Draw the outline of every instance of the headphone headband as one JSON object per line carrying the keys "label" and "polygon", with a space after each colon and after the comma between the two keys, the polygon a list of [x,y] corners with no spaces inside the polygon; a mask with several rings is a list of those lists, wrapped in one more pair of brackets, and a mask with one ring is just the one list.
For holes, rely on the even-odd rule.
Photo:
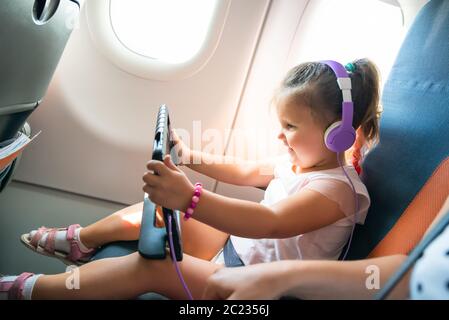
{"label": "headphone headband", "polygon": [[352,87],[350,78],[344,66],[337,62],[332,60],[322,60],[321,63],[325,64],[331,68],[335,74],[337,78],[337,82],[342,92],[343,99],[342,108],[342,127],[348,129],[352,128],[353,116],[354,109],[353,104],[351,92]]}
{"label": "headphone headband", "polygon": [[352,89],[351,80],[344,66],[337,62],[332,60],[324,60],[320,62],[329,66],[337,77],[337,82],[342,93],[343,100],[342,105],[342,120],[334,123],[330,125],[325,134],[325,144],[331,151],[338,152],[343,152],[351,147],[355,140],[355,131],[352,126],[354,107],[352,99],[351,90]]}

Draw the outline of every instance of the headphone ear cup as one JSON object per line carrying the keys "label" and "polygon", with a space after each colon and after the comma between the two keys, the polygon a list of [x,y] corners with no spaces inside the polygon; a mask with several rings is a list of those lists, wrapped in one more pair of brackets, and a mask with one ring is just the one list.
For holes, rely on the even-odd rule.
{"label": "headphone ear cup", "polygon": [[348,149],[352,146],[355,141],[356,135],[355,131],[352,127],[349,129],[341,129],[341,121],[338,121],[331,124],[326,130],[324,136],[325,144],[328,149],[334,152],[342,152]]}

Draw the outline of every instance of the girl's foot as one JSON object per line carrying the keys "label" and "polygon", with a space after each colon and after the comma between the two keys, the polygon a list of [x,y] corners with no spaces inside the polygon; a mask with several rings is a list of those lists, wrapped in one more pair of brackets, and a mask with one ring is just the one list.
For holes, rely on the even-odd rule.
{"label": "girl's foot", "polygon": [[78,225],[71,225],[67,228],[50,228],[42,227],[27,234],[23,234],[21,237],[21,241],[30,249],[46,256],[54,257],[69,265],[81,265],[88,262],[93,254],[95,253],[95,249],[86,247],[82,242],[80,238],[80,232],[82,228]]}
{"label": "girl's foot", "polygon": [[32,291],[36,280],[42,275],[35,275],[31,273],[23,273],[18,276],[4,276],[0,275],[0,300],[31,300]]}

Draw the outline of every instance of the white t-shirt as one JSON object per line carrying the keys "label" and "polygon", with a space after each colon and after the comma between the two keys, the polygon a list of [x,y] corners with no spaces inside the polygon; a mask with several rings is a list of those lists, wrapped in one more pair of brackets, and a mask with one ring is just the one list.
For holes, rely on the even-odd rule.
{"label": "white t-shirt", "polygon": [[[332,224],[305,234],[283,239],[253,239],[231,236],[232,243],[237,253],[245,265],[291,259],[320,259],[337,260],[349,238],[353,227],[355,206],[354,197],[351,186],[340,167],[332,169],[306,173],[295,173],[292,168],[293,165],[287,154],[278,158],[274,170],[274,178],[269,184],[265,192],[264,198],[260,204],[270,206],[283,199],[304,189],[309,189],[319,192],[328,198],[338,203],[342,211],[347,216]],[[370,199],[366,187],[361,181],[353,166],[345,166],[346,171],[350,177],[357,193],[358,201],[357,223],[363,224],[370,204]]]}

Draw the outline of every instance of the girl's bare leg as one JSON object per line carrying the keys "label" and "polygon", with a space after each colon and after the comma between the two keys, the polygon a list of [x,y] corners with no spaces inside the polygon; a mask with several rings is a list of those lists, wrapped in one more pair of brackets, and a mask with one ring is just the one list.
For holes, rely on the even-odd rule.
{"label": "girl's bare leg", "polygon": [[90,248],[96,248],[107,243],[119,241],[135,240],[139,238],[141,218],[143,202],[130,206],[116,212],[90,225],[83,228],[80,232],[80,237],[85,245]]}
{"label": "girl's bare leg", "polygon": [[[80,235],[83,243],[90,248],[96,248],[110,242],[125,240],[138,240],[140,233],[141,218],[143,207],[143,202],[141,202],[123,209],[92,224],[82,229]],[[182,233],[184,252],[193,256],[208,260],[212,259],[224,245],[229,235],[193,219],[186,221],[180,218]]]}
{"label": "girl's bare leg", "polygon": [[[161,260],[144,260],[137,252],[127,256],[94,261],[79,268],[79,289],[67,289],[66,282],[76,277],[76,272],[72,274],[66,273],[55,275],[41,276],[35,284],[32,295],[32,299],[131,299],[147,292],[156,292],[172,299],[188,299],[177,275],[171,259]],[[180,268],[186,282],[194,298],[199,300],[205,287],[207,278],[218,269],[219,265],[188,255],[184,255],[183,261],[179,263]]]}

